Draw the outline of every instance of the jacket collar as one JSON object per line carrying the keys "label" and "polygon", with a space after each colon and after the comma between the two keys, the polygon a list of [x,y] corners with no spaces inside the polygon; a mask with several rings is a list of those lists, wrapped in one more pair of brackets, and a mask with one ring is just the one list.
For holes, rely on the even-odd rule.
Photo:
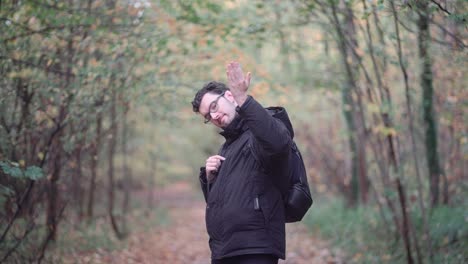
{"label": "jacket collar", "polygon": [[232,141],[238,138],[244,131],[248,129],[244,121],[238,114],[229,125],[225,128],[220,133],[228,142]]}

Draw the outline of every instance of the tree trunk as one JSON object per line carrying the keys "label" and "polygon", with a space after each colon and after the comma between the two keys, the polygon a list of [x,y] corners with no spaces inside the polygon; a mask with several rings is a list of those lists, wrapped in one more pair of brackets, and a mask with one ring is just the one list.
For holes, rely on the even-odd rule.
{"label": "tree trunk", "polygon": [[52,144],[50,159],[50,166],[51,176],[47,184],[47,190],[48,198],[47,209],[46,222],[49,234],[50,240],[55,241],[56,240],[57,222],[57,207],[60,200],[57,183],[60,177],[62,167],[62,163],[63,147],[61,141],[62,136],[63,132],[59,132],[55,138]]}
{"label": "tree trunk", "polygon": [[292,76],[293,71],[289,58],[289,51],[287,38],[284,31],[282,30],[281,25],[282,11],[278,5],[274,5],[274,11],[277,24],[275,29],[278,35],[278,36],[280,43],[280,56],[282,57],[281,70],[282,71],[286,73],[290,76]]}
{"label": "tree trunk", "polygon": [[418,40],[419,56],[421,63],[421,73],[420,78],[423,94],[422,102],[423,104],[424,126],[425,130],[425,138],[426,158],[429,175],[430,190],[431,206],[433,207],[439,204],[439,192],[440,176],[442,172],[440,165],[439,156],[437,152],[437,147],[438,143],[437,136],[437,128],[433,103],[434,90],[433,86],[432,63],[429,53],[430,41],[429,16],[428,2],[422,1],[418,3],[419,18],[418,21]]}
{"label": "tree trunk", "polygon": [[[384,106],[389,105],[385,109],[380,111],[381,115],[382,121],[385,127],[390,129],[393,128],[393,123],[389,114],[392,108],[392,102],[390,92],[382,77],[385,75],[386,67],[386,54],[382,54],[382,61],[384,66],[380,68],[377,61],[377,57],[375,53],[374,46],[374,42],[370,26],[370,21],[366,16],[366,30],[369,50],[372,62],[374,72],[377,83],[379,93],[381,102]],[[393,136],[390,132],[386,137],[387,142],[388,146],[388,158],[393,167],[396,168],[398,167],[396,151],[394,144]],[[373,3],[372,6],[373,13],[375,25],[379,33],[381,31],[377,12],[375,12],[375,6]],[[368,9],[366,2],[366,0],[362,0],[364,10]],[[385,47],[385,42],[384,38],[380,38],[381,43],[382,47]],[[384,53],[383,49],[381,52]]]}
{"label": "tree trunk", "polygon": [[[98,110],[96,120],[96,133],[94,141],[91,147],[91,176],[89,186],[89,194],[87,208],[87,217],[89,221],[93,217],[94,203],[94,195],[96,187],[97,170],[97,166],[99,158],[100,143],[101,139],[102,121],[102,112]],[[97,108],[100,108],[102,104],[102,99],[96,105]]]}
{"label": "tree trunk", "polygon": [[83,206],[84,202],[83,196],[84,192],[83,187],[82,181],[83,183],[82,159],[81,155],[82,153],[82,147],[80,147],[84,145],[84,140],[80,140],[80,145],[77,149],[75,154],[76,156],[76,176],[75,174],[76,181],[75,188],[77,188],[76,193],[76,198],[78,205],[78,216],[80,220],[83,218],[84,214],[84,210]]}
{"label": "tree trunk", "polygon": [[332,22],[335,28],[338,38],[337,42],[340,51],[343,64],[345,68],[345,72],[346,80],[342,92],[343,106],[343,110],[347,126],[349,132],[348,139],[351,155],[351,178],[349,198],[349,205],[356,205],[359,200],[363,202],[367,201],[368,183],[366,169],[364,138],[363,131],[363,127],[359,127],[360,124],[364,124],[364,120],[360,120],[361,123],[358,122],[356,105],[353,99],[353,92],[359,97],[356,85],[356,73],[353,69],[352,63],[356,62],[356,58],[349,59],[354,53],[349,50],[354,48],[356,44],[354,36],[351,36],[351,41],[348,42],[345,35],[349,33],[353,34],[353,29],[354,25],[352,21],[352,13],[347,15],[347,30],[352,32],[345,32],[338,17],[336,3],[331,3],[332,13]]}
{"label": "tree trunk", "polygon": [[[57,213],[57,206],[59,202],[59,196],[57,183],[60,177],[62,167],[61,160],[63,154],[64,156],[63,146],[61,141],[63,133],[61,130],[55,138],[52,145],[53,155],[50,156],[54,159],[51,160],[52,164],[51,177],[48,184],[48,204],[46,221],[49,233],[50,240],[55,241],[56,239],[56,235],[58,222]],[[63,89],[64,95],[63,99],[60,103],[58,116],[56,120],[57,124],[57,127],[61,127],[64,123],[68,114],[68,106],[70,102],[71,94],[68,90],[70,86],[74,53],[73,40],[73,34],[74,30],[71,26],[70,31],[71,33],[67,42],[66,54],[64,54],[63,59],[66,71],[65,78],[63,85]],[[60,49],[58,49],[57,53],[59,57],[62,55]],[[44,243],[44,250],[48,243],[48,239]]]}
{"label": "tree trunk", "polygon": [[[112,89],[111,109],[110,116],[111,114],[110,126],[110,130],[108,146],[108,177],[109,181],[108,190],[108,213],[111,223],[112,228],[115,234],[118,239],[124,239],[124,234],[120,230],[117,224],[117,221],[113,213],[114,209],[115,196],[114,189],[114,158],[116,146],[117,128],[117,117],[116,108],[117,100],[116,91]],[[114,80],[115,76],[111,75],[110,85],[115,84]]]}
{"label": "tree trunk", "polygon": [[410,229],[409,220],[407,213],[406,198],[404,190],[399,178],[397,178],[396,182],[399,196],[400,204],[402,212],[402,224],[401,231],[405,246],[407,258],[407,263],[410,264],[414,263],[414,262],[411,251]]}
{"label": "tree trunk", "polygon": [[[123,166],[123,182],[124,196],[122,204],[122,211],[125,216],[129,210],[130,198],[130,194],[132,183],[132,172],[128,164],[128,157],[129,153],[128,146],[128,139],[129,135],[128,130],[129,130],[128,115],[128,106],[126,106],[123,115],[122,139],[122,144]],[[124,221],[123,228],[126,229],[126,221]]]}
{"label": "tree trunk", "polygon": [[408,81],[408,76],[405,64],[403,62],[403,55],[399,30],[398,19],[398,14],[396,11],[394,0],[390,2],[394,18],[395,34],[396,32],[397,50],[398,58],[400,67],[404,78],[406,105],[409,121],[410,136],[411,140],[412,154],[414,162],[416,175],[418,194],[418,203],[421,211],[421,215],[423,220],[423,230],[426,241],[426,250],[428,254],[432,254],[432,248],[428,221],[426,211],[423,200],[423,193],[422,178],[419,170],[419,166],[414,127],[414,120],[411,108],[411,102],[410,89]]}
{"label": "tree trunk", "polygon": [[358,167],[359,201],[362,203],[367,203],[368,199],[369,186],[369,182],[367,174],[367,154],[366,147],[367,143],[366,126],[363,103],[363,97],[357,85],[357,81],[359,77],[359,66],[361,58],[359,56],[356,51],[359,46],[357,36],[356,27],[354,21],[354,13],[352,8],[348,2],[345,2],[346,9],[345,18],[345,36],[342,37],[346,42],[346,47],[348,50],[347,54],[351,55],[351,69],[355,69],[350,73],[355,76],[352,78],[348,78],[348,80],[353,80],[352,88],[352,92],[356,95],[357,105],[358,110],[353,113],[356,115],[356,135]]}
{"label": "tree trunk", "polygon": [[[82,163],[81,159],[82,147],[84,144],[84,140],[80,138],[77,142],[72,154],[72,159],[74,162],[71,168],[72,173],[71,178],[71,186],[70,191],[72,195],[73,199],[74,206],[76,206],[78,210],[78,218],[81,219],[83,215],[82,204],[83,197],[82,195],[83,191],[82,180]],[[70,133],[69,131],[70,136],[78,134],[78,132],[74,124],[71,124],[70,127]]]}

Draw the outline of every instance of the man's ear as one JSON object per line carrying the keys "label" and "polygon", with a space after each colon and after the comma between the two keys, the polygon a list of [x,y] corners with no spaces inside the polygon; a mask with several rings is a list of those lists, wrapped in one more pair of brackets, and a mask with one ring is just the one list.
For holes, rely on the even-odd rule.
{"label": "man's ear", "polygon": [[233,95],[231,91],[229,90],[228,89],[225,93],[225,97],[232,103],[235,103],[235,100]]}

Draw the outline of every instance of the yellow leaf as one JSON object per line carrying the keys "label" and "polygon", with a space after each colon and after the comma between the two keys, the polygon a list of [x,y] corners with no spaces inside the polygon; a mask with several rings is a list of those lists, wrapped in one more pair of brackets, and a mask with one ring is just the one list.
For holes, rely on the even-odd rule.
{"label": "yellow leaf", "polygon": [[446,236],[445,236],[442,243],[444,244],[442,245],[447,245],[449,242],[449,238]]}
{"label": "yellow leaf", "polygon": [[37,155],[40,160],[43,160],[44,158],[44,153],[43,152],[39,152],[38,155]]}
{"label": "yellow leaf", "polygon": [[100,65],[99,61],[98,61],[95,59],[97,58],[91,58],[91,60],[89,62],[90,66],[95,67],[101,66]]}
{"label": "yellow leaf", "polygon": [[379,107],[378,105],[373,103],[369,103],[367,106],[368,109],[370,113],[378,113],[379,111]]}
{"label": "yellow leaf", "polygon": [[14,72],[10,72],[8,75],[9,78],[25,78],[32,77],[33,75],[33,71],[31,69],[27,68],[19,71]]}
{"label": "yellow leaf", "polygon": [[53,117],[57,116],[58,114],[58,108],[55,106],[47,106],[46,112],[48,116]]}
{"label": "yellow leaf", "polygon": [[397,131],[393,128],[384,128],[384,129],[383,133],[388,136],[388,135],[395,136],[397,135]]}
{"label": "yellow leaf", "polygon": [[460,144],[464,144],[468,141],[467,138],[468,137],[463,137],[465,136],[461,137],[459,141],[460,141]]}
{"label": "yellow leaf", "polygon": [[252,88],[252,95],[255,97],[259,97],[265,95],[270,90],[269,85],[265,82],[260,82]]}
{"label": "yellow leaf", "polygon": [[24,167],[25,165],[25,161],[23,160],[19,160],[19,163],[20,167]]}
{"label": "yellow leaf", "polygon": [[353,261],[356,262],[358,262],[362,257],[362,253],[356,253],[353,257]]}
{"label": "yellow leaf", "polygon": [[287,99],[289,98],[284,95],[281,95],[279,98],[279,104],[281,105],[285,105],[287,104],[289,100]]}
{"label": "yellow leaf", "polygon": [[318,184],[317,187],[318,192],[321,193],[325,193],[327,190],[327,186],[324,184]]}
{"label": "yellow leaf", "polygon": [[29,26],[32,30],[37,31],[41,28],[40,21],[41,20],[36,19],[34,16],[30,18],[28,22]]}
{"label": "yellow leaf", "polygon": [[398,134],[394,127],[386,127],[382,125],[378,125],[372,129],[374,133],[379,134],[383,134],[381,135],[387,136],[391,135],[392,136],[396,136]]}

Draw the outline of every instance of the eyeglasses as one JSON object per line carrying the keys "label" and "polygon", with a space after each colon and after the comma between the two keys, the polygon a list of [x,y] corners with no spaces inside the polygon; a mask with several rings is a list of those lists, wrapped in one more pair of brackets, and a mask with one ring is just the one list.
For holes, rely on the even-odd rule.
{"label": "eyeglasses", "polygon": [[219,107],[219,106],[218,102],[220,98],[224,96],[225,92],[222,92],[215,100],[210,103],[209,107],[209,111],[208,113],[204,115],[204,123],[206,124],[210,122],[212,118],[211,115],[213,113],[217,112]]}

